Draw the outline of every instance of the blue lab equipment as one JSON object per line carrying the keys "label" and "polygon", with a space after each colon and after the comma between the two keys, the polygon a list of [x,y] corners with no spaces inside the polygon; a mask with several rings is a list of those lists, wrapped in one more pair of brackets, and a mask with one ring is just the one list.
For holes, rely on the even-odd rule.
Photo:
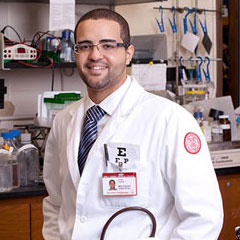
{"label": "blue lab equipment", "polygon": [[203,24],[201,20],[199,20],[199,21],[204,34],[207,34],[208,32],[207,28],[206,15],[206,10],[204,10],[204,22]]}
{"label": "blue lab equipment", "polygon": [[210,76],[209,68],[210,62],[210,58],[207,56],[206,56],[204,61],[207,61],[207,68],[206,72],[204,68],[203,71],[203,72],[205,76],[206,82],[209,83],[211,81]]}
{"label": "blue lab equipment", "polygon": [[173,6],[171,10],[173,13],[173,22],[169,19],[168,19],[171,26],[172,32],[175,33],[177,32],[176,17],[176,8]]}
{"label": "blue lab equipment", "polygon": [[161,5],[159,8],[160,13],[160,17],[161,21],[159,22],[157,18],[155,18],[159,28],[160,32],[165,32],[165,30],[163,18],[163,9]]}
{"label": "blue lab equipment", "polygon": [[200,83],[202,81],[201,68],[201,67],[203,63],[203,58],[200,56],[196,57],[199,59],[200,63],[198,64],[198,68],[196,72],[197,79]]}
{"label": "blue lab equipment", "polygon": [[197,9],[195,8],[192,9],[194,13],[194,23],[191,23],[193,22],[189,19],[190,24],[192,29],[193,34],[197,35],[197,31],[198,33],[197,28],[197,21],[196,17],[197,13]]}
{"label": "blue lab equipment", "polygon": [[183,17],[184,30],[184,34],[186,34],[188,30],[187,21],[188,16],[191,12],[191,11],[188,7],[186,8],[187,12],[184,18]]}

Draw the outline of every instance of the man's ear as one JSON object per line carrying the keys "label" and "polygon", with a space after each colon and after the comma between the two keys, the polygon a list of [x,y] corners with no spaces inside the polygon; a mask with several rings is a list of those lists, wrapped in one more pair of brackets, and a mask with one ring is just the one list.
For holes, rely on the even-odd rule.
{"label": "man's ear", "polygon": [[128,64],[130,63],[134,53],[134,46],[133,45],[129,45],[129,46],[126,51],[127,55],[126,60],[126,65],[130,65]]}

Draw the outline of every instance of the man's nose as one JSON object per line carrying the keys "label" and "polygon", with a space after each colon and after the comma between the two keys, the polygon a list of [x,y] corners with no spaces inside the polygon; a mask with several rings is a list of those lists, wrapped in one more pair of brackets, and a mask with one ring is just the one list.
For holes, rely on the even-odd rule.
{"label": "man's nose", "polygon": [[100,51],[99,48],[99,46],[98,45],[94,45],[92,50],[89,54],[89,58],[94,59],[92,60],[97,60],[103,58],[103,56]]}

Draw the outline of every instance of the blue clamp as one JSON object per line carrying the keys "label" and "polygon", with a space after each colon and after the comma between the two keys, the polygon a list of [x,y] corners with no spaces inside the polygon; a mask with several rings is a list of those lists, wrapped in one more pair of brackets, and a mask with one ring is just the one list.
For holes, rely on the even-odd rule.
{"label": "blue clamp", "polygon": [[198,68],[196,74],[197,79],[200,83],[202,81],[201,68],[201,67],[203,63],[203,58],[200,56],[196,57],[200,60],[200,62],[198,66]]}
{"label": "blue clamp", "polygon": [[159,8],[161,21],[160,23],[156,17],[156,19],[160,32],[165,32],[165,30],[163,18],[163,9],[161,5]]}
{"label": "blue clamp", "polygon": [[207,28],[206,15],[206,10],[204,10],[204,23],[201,22],[201,20],[199,20],[200,24],[204,34],[207,34],[208,32]]}
{"label": "blue clamp", "polygon": [[187,22],[187,18],[188,16],[191,12],[191,11],[187,6],[186,10],[187,8],[187,13],[183,19],[184,30],[184,34],[186,34],[188,30]]}
{"label": "blue clamp", "polygon": [[204,61],[208,62],[207,63],[207,70],[206,72],[203,68],[203,70],[207,84],[208,83],[211,81],[210,76],[209,66],[210,64],[210,58],[207,56],[206,56]]}
{"label": "blue clamp", "polygon": [[194,23],[191,23],[193,22],[189,19],[190,24],[192,29],[193,34],[197,35],[197,31],[198,33],[197,28],[197,18],[196,20],[197,13],[197,9],[195,8],[192,9],[194,13]]}
{"label": "blue clamp", "polygon": [[183,59],[182,55],[179,59],[179,74],[180,80],[183,80],[184,78],[184,73],[183,70],[184,72],[182,61]]}
{"label": "blue clamp", "polygon": [[173,13],[173,22],[169,19],[168,19],[172,29],[172,32],[175,33],[177,32],[176,17],[176,8],[173,6],[171,10]]}

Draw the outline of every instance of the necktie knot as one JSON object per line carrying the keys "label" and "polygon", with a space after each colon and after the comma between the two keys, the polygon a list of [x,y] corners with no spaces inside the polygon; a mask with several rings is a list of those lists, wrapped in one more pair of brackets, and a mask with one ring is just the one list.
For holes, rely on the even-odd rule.
{"label": "necktie knot", "polygon": [[87,110],[86,117],[87,120],[98,122],[105,114],[105,111],[100,107],[96,105],[93,106]]}

